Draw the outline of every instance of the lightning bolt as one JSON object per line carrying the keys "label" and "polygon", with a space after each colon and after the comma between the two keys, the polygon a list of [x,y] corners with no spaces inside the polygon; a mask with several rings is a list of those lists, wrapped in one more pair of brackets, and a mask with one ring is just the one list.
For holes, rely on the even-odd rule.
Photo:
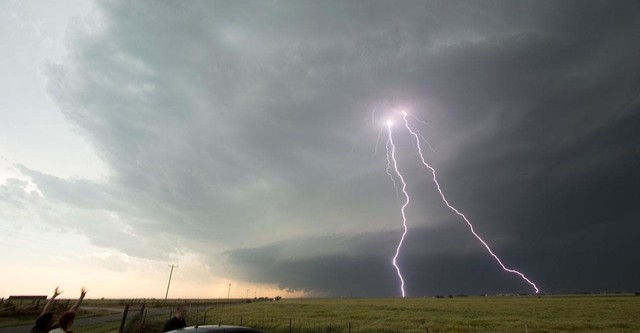
{"label": "lightning bolt", "polygon": [[[472,233],[482,244],[493,258],[494,258],[505,271],[511,273],[518,275],[535,289],[536,294],[539,293],[539,290],[535,283],[534,283],[522,273],[516,270],[506,267],[500,259],[491,249],[487,243],[476,233],[472,224],[467,218],[467,217],[450,204],[444,195],[436,176],[436,170],[425,161],[422,151],[418,134],[410,127],[407,118],[407,112],[402,112],[405,125],[408,131],[412,134],[415,139],[418,151],[422,164],[431,171],[433,182],[434,182],[441,197],[446,206],[462,218],[466,222]],[[407,197],[407,201],[402,209],[403,217],[404,220],[404,209],[409,202],[408,195],[404,192]],[[391,130],[389,125],[389,136],[391,141]],[[399,251],[395,251],[397,256]],[[405,225],[405,234],[406,232],[406,223]],[[403,193],[405,187],[403,185]],[[395,264],[395,256],[394,258],[394,266]],[[394,167],[395,165],[395,158],[394,160]],[[404,290],[403,292],[403,298],[404,296]],[[401,240],[400,244],[402,244]],[[404,233],[403,238],[404,240]]]}
{"label": "lightning bolt", "polygon": [[[400,253],[401,248],[408,230],[405,209],[408,205],[410,201],[409,195],[406,189],[406,183],[403,177],[398,168],[397,163],[395,156],[395,146],[393,140],[391,127],[392,127],[391,121],[387,121],[388,133],[388,143],[387,148],[388,152],[387,156],[391,158],[393,168],[396,174],[400,180],[402,184],[402,188],[401,189],[406,199],[404,203],[401,208],[401,212],[403,223],[404,230],[401,238],[396,249],[396,251],[392,261],[392,263],[396,270],[401,283],[400,287],[402,296],[404,299],[405,295],[404,284],[404,280],[399,267],[397,264],[397,259]],[[393,177],[391,177],[395,187],[396,185],[395,181],[393,181]],[[389,147],[391,147],[390,153],[389,151]],[[388,172],[390,176],[392,175]]]}
{"label": "lightning bolt", "polygon": [[394,176],[391,171],[393,163],[391,155],[390,142],[388,138],[385,148],[386,146],[387,154],[387,165],[386,172],[388,175],[393,184],[394,188],[396,192],[396,196],[399,203],[400,199],[399,190]]}

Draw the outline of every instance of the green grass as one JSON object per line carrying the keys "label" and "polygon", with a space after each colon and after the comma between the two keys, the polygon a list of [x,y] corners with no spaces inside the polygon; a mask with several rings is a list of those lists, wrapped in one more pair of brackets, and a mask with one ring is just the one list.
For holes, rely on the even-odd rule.
{"label": "green grass", "polygon": [[390,332],[426,332],[428,327],[429,332],[527,332],[533,333],[554,332],[640,332],[640,297],[629,296],[591,297],[537,297],[524,297],[466,297],[441,299],[427,298],[392,299],[334,299],[288,300],[214,308],[207,313],[207,324],[241,324],[261,329],[269,333],[289,332],[291,319],[291,332],[349,332],[348,327],[351,322],[351,333]]}
{"label": "green grass", "polygon": [[[640,332],[640,296],[515,296],[511,297],[461,297],[438,299],[433,298],[341,299],[303,299],[268,302],[256,302],[248,304],[217,306],[204,313],[201,299],[187,316],[187,324],[240,324],[257,328],[269,333],[288,333],[291,320],[291,333],[321,332],[326,333],[349,333],[349,323],[353,333],[365,333],[428,332],[433,333],[452,332],[496,332],[563,333],[567,332],[602,333],[621,333]],[[78,327],[76,331],[86,333],[105,333],[118,332],[119,320],[114,322]],[[156,333],[169,315],[165,314],[146,318],[146,332]],[[137,332],[138,327],[133,326],[132,332]]]}

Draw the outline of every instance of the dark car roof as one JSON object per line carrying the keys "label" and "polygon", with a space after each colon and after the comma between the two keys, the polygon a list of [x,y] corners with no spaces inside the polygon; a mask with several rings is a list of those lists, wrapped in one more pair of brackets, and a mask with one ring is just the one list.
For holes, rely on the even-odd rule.
{"label": "dark car roof", "polygon": [[226,325],[202,325],[200,326],[195,326],[187,327],[175,330],[169,332],[176,333],[207,333],[211,332],[220,333],[264,333],[258,330],[247,327],[240,326]]}

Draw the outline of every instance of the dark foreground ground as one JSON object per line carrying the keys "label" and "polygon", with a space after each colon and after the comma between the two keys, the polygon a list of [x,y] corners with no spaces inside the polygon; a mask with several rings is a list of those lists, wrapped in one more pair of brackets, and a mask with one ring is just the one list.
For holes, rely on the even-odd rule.
{"label": "dark foreground ground", "polygon": [[[640,297],[633,295],[599,295],[573,296],[518,296],[421,298],[347,299],[300,299],[254,302],[237,301],[233,304],[221,304],[211,300],[178,301],[190,305],[188,324],[234,324],[254,327],[270,333],[291,332],[351,332],[356,333],[391,332],[510,332],[540,333],[545,332],[604,332],[623,333],[640,332]],[[123,306],[120,300],[109,300],[110,305],[88,302],[87,308],[100,308],[98,315],[79,319],[75,326],[75,333],[87,333],[118,332]],[[164,320],[170,317],[173,303],[166,307],[157,304],[153,306],[146,301],[145,332],[155,332]],[[0,328],[0,333],[28,332],[34,316],[29,324]],[[129,320],[139,313],[140,300],[133,300],[136,311],[130,312]],[[141,321],[138,317],[138,325],[130,325],[130,331],[135,332],[140,326]],[[120,312],[109,314],[106,309]]]}

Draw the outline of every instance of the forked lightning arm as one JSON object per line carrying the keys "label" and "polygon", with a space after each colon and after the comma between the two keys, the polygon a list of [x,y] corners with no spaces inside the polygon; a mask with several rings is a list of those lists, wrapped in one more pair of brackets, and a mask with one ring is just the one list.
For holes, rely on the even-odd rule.
{"label": "forked lightning arm", "polygon": [[463,214],[450,204],[444,195],[436,176],[436,172],[434,168],[429,165],[425,160],[422,151],[418,134],[410,128],[407,118],[407,113],[403,111],[403,117],[407,130],[412,134],[415,139],[418,151],[422,164],[431,171],[433,182],[434,182],[441,197],[446,206],[458,215],[466,222],[474,236],[479,240],[489,253],[499,264],[507,272],[519,275],[524,280],[534,288],[536,293],[539,293],[539,290],[535,283],[534,283],[522,273],[516,270],[506,267],[502,262],[498,256],[494,253],[486,242],[474,231],[474,227],[464,214]]}

